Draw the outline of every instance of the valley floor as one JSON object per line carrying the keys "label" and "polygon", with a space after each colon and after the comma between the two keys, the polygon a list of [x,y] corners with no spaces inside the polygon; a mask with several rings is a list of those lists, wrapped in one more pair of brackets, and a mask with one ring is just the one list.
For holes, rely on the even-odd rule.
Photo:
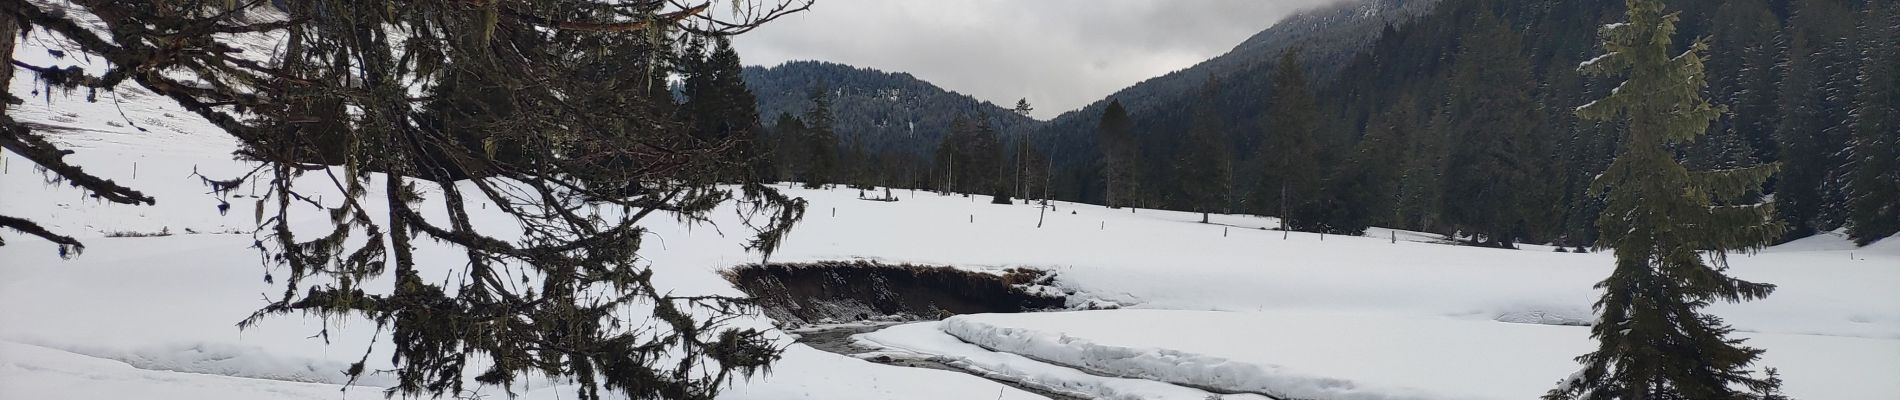
{"label": "valley floor", "polygon": [[[989,199],[898,190],[899,202],[861,201],[857,191],[788,189],[811,202],[810,213],[772,261],[803,262],[858,259],[956,266],[982,272],[1024,267],[1051,271],[1074,307],[1121,310],[969,316],[895,327],[858,336],[863,344],[885,349],[864,357],[927,357],[980,374],[1083,398],[1258,398],[1262,395],[1318,399],[1520,399],[1535,396],[1574,369],[1570,359],[1588,350],[1593,284],[1609,274],[1611,255],[1559,253],[1537,246],[1504,250],[1433,244],[1431,236],[1378,229],[1364,238],[1273,232],[1270,218],[1221,215],[1202,225],[1197,214],[1060,203],[1044,217],[1035,205],[988,205]],[[105,206],[46,178],[14,153],[0,157],[0,214],[30,218],[87,241],[86,253],[64,261],[48,243],[13,235],[0,252],[0,399],[145,399],[380,398],[391,377],[372,374],[346,390],[341,370],[377,338],[367,320],[278,318],[241,332],[234,325],[283,288],[268,284],[252,243],[254,200],[246,189],[226,200],[209,194],[194,173],[234,177],[248,168],[228,155],[234,146],[207,125],[134,90],[121,94],[124,104],[67,99],[49,106],[32,100],[11,110],[12,117],[54,129],[90,170],[158,197],[157,206]],[[1731,259],[1736,277],[1781,285],[1768,300],[1710,307],[1768,353],[1763,362],[1782,371],[1792,396],[1813,399],[1893,399],[1900,393],[1900,275],[1900,238],[1857,249],[1837,237],[1823,236]],[[737,380],[724,399],[1030,399],[1043,397],[966,373],[877,364],[796,344],[787,333],[785,358],[766,375]],[[679,294],[742,295],[719,271],[761,258],[745,251],[745,217],[730,208],[715,211],[710,226],[656,219],[642,255],[650,261],[658,284]],[[465,262],[454,249],[424,246],[425,276],[445,276]],[[571,387],[541,378],[510,389],[530,399],[571,398]],[[512,229],[504,219],[478,215],[480,229]],[[389,357],[381,349],[367,355],[374,370]],[[15,79],[14,93],[29,92],[31,80]],[[113,237],[125,232],[170,234],[162,237]],[[771,327],[765,318],[750,318],[744,326]],[[369,290],[388,289],[389,281],[366,282]],[[483,388],[483,395],[499,396],[503,388]]]}

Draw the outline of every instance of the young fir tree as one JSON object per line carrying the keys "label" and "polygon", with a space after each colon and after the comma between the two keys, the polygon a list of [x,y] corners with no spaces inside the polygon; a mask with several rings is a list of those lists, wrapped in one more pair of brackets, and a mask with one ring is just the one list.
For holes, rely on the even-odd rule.
{"label": "young fir tree", "polygon": [[1179,185],[1181,207],[1202,213],[1202,223],[1209,223],[1209,214],[1223,206],[1231,185],[1232,163],[1231,143],[1220,128],[1215,109],[1215,92],[1220,87],[1215,79],[1210,79],[1202,86],[1200,95],[1190,107],[1193,113],[1187,133],[1185,146],[1174,161],[1176,181]]}
{"label": "young fir tree", "polygon": [[1104,188],[1105,192],[1104,200],[1107,207],[1114,208],[1133,205],[1128,199],[1132,198],[1135,184],[1136,149],[1133,131],[1133,123],[1126,110],[1119,101],[1111,101],[1104,112],[1097,126],[1098,146],[1102,150]]}
{"label": "young fir tree", "polygon": [[1319,111],[1316,99],[1311,91],[1296,49],[1289,49],[1282,55],[1273,77],[1273,96],[1268,111],[1264,145],[1257,156],[1264,161],[1264,181],[1257,204],[1263,204],[1281,219],[1281,229],[1311,229],[1319,222],[1304,213],[1319,194],[1321,170],[1318,159],[1319,146],[1316,134],[1319,124]]}
{"label": "young fir tree", "polygon": [[1537,192],[1532,186],[1544,180],[1536,174],[1543,168],[1532,160],[1543,158],[1535,137],[1538,109],[1531,95],[1538,88],[1529,61],[1522,50],[1521,37],[1487,9],[1477,13],[1471,30],[1462,36],[1453,67],[1448,109],[1452,122],[1448,135],[1449,155],[1442,194],[1445,220],[1454,231],[1471,237],[1472,243],[1498,247],[1509,247],[1524,233],[1523,226],[1532,214],[1531,193]]}
{"label": "young fir tree", "polygon": [[1849,183],[1850,194],[1849,233],[1857,243],[1865,245],[1900,233],[1900,4],[1889,2],[1875,2],[1868,5],[1861,24],[1863,37],[1859,96],[1856,100],[1853,143],[1849,149],[1852,174]]}
{"label": "young fir tree", "polygon": [[1676,160],[1670,149],[1700,137],[1722,111],[1704,98],[1703,42],[1678,55],[1670,54],[1678,15],[1665,12],[1661,0],[1627,0],[1627,21],[1602,28],[1604,55],[1584,64],[1586,73],[1602,76],[1620,75],[1626,80],[1606,97],[1577,109],[1580,116],[1597,121],[1622,121],[1627,127],[1620,153],[1592,188],[1607,195],[1607,208],[1600,219],[1601,244],[1615,250],[1617,264],[1610,277],[1596,285],[1605,292],[1596,305],[1600,317],[1591,329],[1599,349],[1577,358],[1584,367],[1546,394],[1548,400],[1741,399],[1754,397],[1741,390],[1767,390],[1771,382],[1751,376],[1749,368],[1763,351],[1743,346],[1741,340],[1726,337],[1732,330],[1717,317],[1699,312],[1712,301],[1741,301],[1765,298],[1775,286],[1745,281],[1724,275],[1726,251],[1760,249],[1783,232],[1770,204],[1731,204],[1775,173],[1775,165],[1715,171],[1690,171]]}

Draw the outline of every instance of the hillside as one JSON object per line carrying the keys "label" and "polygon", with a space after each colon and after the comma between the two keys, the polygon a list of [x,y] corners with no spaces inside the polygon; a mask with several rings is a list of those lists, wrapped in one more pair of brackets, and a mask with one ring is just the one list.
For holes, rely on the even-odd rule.
{"label": "hillside", "polygon": [[859,140],[868,152],[892,151],[923,155],[934,151],[959,115],[980,116],[1005,135],[1019,134],[1042,123],[1031,118],[1015,114],[1007,108],[938,87],[906,73],[896,73],[819,61],[795,61],[771,67],[747,67],[742,76],[758,100],[759,114],[765,123],[770,124],[783,112],[801,116],[809,106],[810,92],[822,87],[832,92],[837,132],[841,141]]}
{"label": "hillside", "polygon": [[[1194,99],[1197,91],[1210,77],[1220,79],[1221,92],[1217,95],[1224,127],[1232,131],[1250,130],[1257,126],[1267,96],[1273,64],[1286,49],[1298,47],[1310,73],[1323,78],[1336,75],[1340,67],[1385,32],[1385,28],[1430,11],[1439,0],[1356,0],[1296,13],[1249,38],[1229,52],[1196,65],[1135,84],[1083,108],[1060,115],[1038,131],[1037,136],[1059,162],[1073,168],[1056,189],[1065,198],[1099,202],[1100,188],[1087,184],[1099,180],[1089,169],[1099,155],[1094,129],[1110,99],[1119,101],[1127,108],[1139,134],[1145,136],[1151,150],[1163,154],[1173,146],[1172,134],[1187,122],[1186,104]],[[1237,148],[1250,149],[1255,142],[1236,143]]]}

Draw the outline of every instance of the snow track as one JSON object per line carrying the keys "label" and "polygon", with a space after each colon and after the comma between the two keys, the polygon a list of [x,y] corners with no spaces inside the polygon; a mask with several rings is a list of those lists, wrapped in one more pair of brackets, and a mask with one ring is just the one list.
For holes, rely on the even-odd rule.
{"label": "snow track", "polygon": [[[1025,314],[991,314],[959,316],[936,322],[900,326],[860,336],[867,343],[926,356],[960,360],[972,369],[1010,379],[1070,383],[1095,396],[1121,395],[1136,390],[1096,383],[1103,380],[1049,373],[1060,369],[1230,393],[1259,393],[1287,399],[1354,400],[1464,400],[1537,398],[1555,381],[1575,368],[1568,358],[1592,350],[1587,327],[1503,323],[1478,319],[1309,310],[1230,312],[1155,310],[1110,310]],[[1769,349],[1761,363],[1780,369],[1788,381],[1786,391],[1798,398],[1882,400],[1900,392],[1900,383],[1889,379],[1900,374],[1900,341],[1851,337],[1744,332],[1749,344]]]}
{"label": "snow track", "polygon": [[1161,399],[1174,400],[1204,400],[1212,398],[1239,400],[1263,400],[1271,398],[1255,394],[1226,394],[1148,379],[1122,377],[1095,373],[1068,365],[1060,365],[1017,354],[989,350],[945,333],[942,322],[925,322],[896,326],[856,336],[862,345],[883,350],[857,355],[862,358],[927,359],[955,367],[976,375],[1084,398],[1119,400]]}

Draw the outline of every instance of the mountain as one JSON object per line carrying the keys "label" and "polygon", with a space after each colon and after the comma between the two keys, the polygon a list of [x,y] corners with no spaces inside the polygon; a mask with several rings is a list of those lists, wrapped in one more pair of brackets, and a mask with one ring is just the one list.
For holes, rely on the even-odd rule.
{"label": "mountain", "polygon": [[[1292,15],[1242,42],[1230,52],[1185,69],[1140,82],[1076,111],[1067,112],[1048,122],[1035,133],[1042,147],[1072,171],[1056,183],[1063,198],[1099,202],[1100,188],[1090,184],[1098,180],[1084,166],[1094,163],[1099,154],[1093,130],[1110,100],[1121,102],[1135,122],[1137,134],[1145,136],[1143,148],[1152,152],[1167,152],[1177,140],[1166,139],[1187,124],[1186,106],[1210,78],[1218,80],[1222,89],[1214,95],[1227,136],[1237,136],[1238,131],[1255,128],[1262,113],[1273,64],[1286,49],[1298,47],[1310,74],[1325,80],[1337,74],[1338,69],[1392,26],[1430,11],[1439,0],[1354,0],[1303,11]],[[1258,143],[1241,139],[1234,144],[1247,153]]]}
{"label": "mountain", "polygon": [[771,67],[747,67],[742,75],[757,99],[760,117],[767,123],[773,123],[782,112],[801,116],[810,105],[810,93],[822,87],[831,93],[836,123],[834,129],[844,143],[856,142],[872,153],[895,152],[925,155],[935,150],[958,116],[980,117],[1005,135],[1016,135],[1040,125],[1040,121],[1014,113],[1009,109],[931,84],[906,73],[896,73],[821,61],[794,61]]}

